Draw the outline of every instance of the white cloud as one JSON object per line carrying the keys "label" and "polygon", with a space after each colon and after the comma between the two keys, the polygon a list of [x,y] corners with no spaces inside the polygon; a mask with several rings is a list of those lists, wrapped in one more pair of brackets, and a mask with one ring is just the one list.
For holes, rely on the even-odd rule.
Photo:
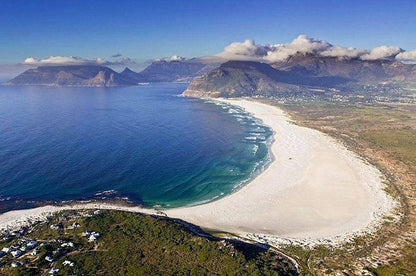
{"label": "white cloud", "polygon": [[304,53],[309,53],[318,52],[326,50],[333,46],[324,40],[319,40],[311,38],[303,34],[301,35],[300,35],[296,38],[290,43],[285,44],[281,45],[285,48],[293,50],[297,52]]}
{"label": "white cloud", "polygon": [[252,40],[248,39],[242,42],[234,42],[224,48],[224,51],[215,56],[225,59],[244,60],[255,60],[260,59],[266,55],[271,48],[268,46],[258,45]]}
{"label": "white cloud", "polygon": [[24,65],[38,66],[69,65],[101,65],[106,66],[117,65],[121,65],[134,64],[134,61],[127,57],[122,57],[116,60],[108,61],[102,58],[98,57],[95,59],[88,59],[79,57],[69,56],[50,56],[50,57],[42,59],[31,57],[26,58],[22,63]]}
{"label": "white cloud", "polygon": [[295,38],[292,42],[283,44],[278,44],[270,46],[270,49],[264,59],[271,62],[275,62],[283,60],[298,53],[304,54],[311,53],[315,53],[317,54],[328,49],[329,49],[333,46],[326,41],[314,39],[302,34]]}
{"label": "white cloud", "polygon": [[365,53],[364,50],[360,50],[353,48],[346,48],[338,46],[334,46],[324,40],[313,39],[303,34],[297,37],[289,43],[269,45],[263,45],[257,44],[252,40],[248,39],[242,42],[234,42],[224,48],[224,51],[214,56],[216,57],[229,60],[233,59],[238,60],[255,60],[267,62],[274,62],[283,60],[297,53],[305,54],[308,53],[322,54],[323,56],[342,57],[353,58]]}
{"label": "white cloud", "polygon": [[40,59],[32,57],[26,58],[23,62],[22,64],[27,65],[39,66],[42,65],[104,65],[109,63],[105,60],[101,58],[91,59],[86,59],[78,57],[68,56],[51,56],[49,57],[44,59]]}
{"label": "white cloud", "polygon": [[346,47],[336,46],[325,50],[320,53],[321,56],[345,58],[356,58],[362,55],[367,53],[367,51],[362,49],[358,49],[351,47]]}
{"label": "white cloud", "polygon": [[395,46],[388,46],[382,45],[384,46],[379,46],[374,48],[368,53],[361,56],[362,61],[363,60],[375,60],[392,59],[402,51],[399,47]]}
{"label": "white cloud", "polygon": [[396,59],[404,61],[413,62],[415,62],[416,60],[416,49],[412,51],[406,51],[399,53],[396,57]]}
{"label": "white cloud", "polygon": [[325,57],[330,57],[351,59],[358,58],[365,60],[394,59],[396,55],[404,60],[416,60],[415,56],[416,52],[408,52],[408,54],[402,53],[402,49],[396,46],[382,46],[376,47],[371,50],[359,49],[352,47],[335,46],[324,40],[314,39],[302,34],[297,37],[289,43],[285,43],[270,45],[263,45],[257,44],[252,40],[248,39],[242,42],[234,42],[225,47],[223,52],[215,55],[212,59],[235,60],[253,60],[272,63],[284,60],[298,53],[303,54],[314,54]]}
{"label": "white cloud", "polygon": [[186,60],[186,58],[176,55],[174,55],[170,57],[160,58],[155,59],[155,61],[164,61],[168,62],[175,61],[182,61]]}

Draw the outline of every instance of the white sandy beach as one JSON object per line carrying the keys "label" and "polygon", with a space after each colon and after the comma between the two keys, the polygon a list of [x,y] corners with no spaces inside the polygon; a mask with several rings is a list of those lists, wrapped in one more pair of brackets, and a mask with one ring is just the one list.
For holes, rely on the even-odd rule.
{"label": "white sandy beach", "polygon": [[[280,108],[257,102],[243,99],[221,100],[242,107],[273,129],[275,142],[270,147],[275,160],[264,171],[251,182],[234,193],[219,200],[197,206],[171,209],[164,211],[169,217],[178,218],[205,228],[229,232],[256,239],[270,240],[284,238],[299,240],[318,240],[345,237],[373,226],[395,206],[395,202],[383,190],[380,172],[328,136],[318,131],[294,125]],[[137,212],[154,213],[154,210],[131,207],[112,206],[107,204],[76,204],[78,205],[60,207],[46,206],[33,209],[13,211],[0,215],[0,228],[19,225],[30,219],[34,219],[44,216],[50,212],[66,209],[94,208],[127,210]]]}
{"label": "white sandy beach", "polygon": [[207,204],[186,208],[171,209],[166,212],[170,217],[177,217],[206,228],[217,229],[234,233],[250,233],[274,235],[287,238],[304,239],[323,239],[347,234],[362,229],[387,212],[395,205],[392,199],[382,190],[381,175],[377,169],[367,164],[334,140],[321,132],[293,124],[281,109],[252,100],[223,100],[242,107],[274,130],[274,143],[270,147],[275,159],[264,172],[243,188],[224,198]]}

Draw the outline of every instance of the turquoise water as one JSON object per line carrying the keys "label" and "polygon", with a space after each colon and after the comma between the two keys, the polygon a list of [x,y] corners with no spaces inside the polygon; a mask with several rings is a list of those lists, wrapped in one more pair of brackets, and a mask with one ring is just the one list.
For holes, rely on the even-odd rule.
{"label": "turquoise water", "polygon": [[263,168],[269,160],[267,144],[271,137],[272,132],[249,114],[240,109],[229,105],[177,96],[186,88],[186,84],[152,84],[144,86],[103,89],[97,88],[9,87],[0,87],[0,212],[32,205],[46,201],[55,202],[96,198],[121,197],[148,206],[160,205],[164,207],[173,207],[203,203],[227,195],[245,183]]}

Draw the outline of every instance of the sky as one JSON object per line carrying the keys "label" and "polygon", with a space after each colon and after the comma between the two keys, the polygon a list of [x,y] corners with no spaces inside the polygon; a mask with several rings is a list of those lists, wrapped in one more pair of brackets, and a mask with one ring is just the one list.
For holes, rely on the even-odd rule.
{"label": "sky", "polygon": [[252,39],[258,44],[287,43],[304,33],[309,37],[328,41],[335,45],[368,49],[383,45],[397,46],[406,50],[416,50],[416,1],[397,0],[393,1],[318,0],[312,1],[291,0],[271,1],[249,1],[243,0],[235,1],[201,0],[195,1],[161,0],[141,1],[115,1],[73,0],[69,1],[15,0],[0,0],[0,74],[14,70],[14,66],[21,63],[28,57],[42,59],[51,56],[73,56],[91,59],[99,58],[109,60],[127,56],[140,64],[155,58],[177,55],[187,57],[197,57],[220,53],[230,43]]}

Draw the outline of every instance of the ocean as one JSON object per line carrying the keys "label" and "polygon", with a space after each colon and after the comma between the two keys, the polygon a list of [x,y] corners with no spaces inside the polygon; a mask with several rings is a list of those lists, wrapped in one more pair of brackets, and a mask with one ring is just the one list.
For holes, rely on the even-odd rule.
{"label": "ocean", "polygon": [[47,202],[59,202],[77,200],[121,198],[149,207],[159,206],[167,208],[199,204],[225,196],[246,183],[266,166],[270,160],[268,146],[272,138],[271,130],[249,114],[238,108],[213,101],[180,97],[181,92],[186,89],[187,84],[175,83],[161,83],[131,87],[103,88],[50,87],[22,87],[0,86],[0,212],[29,207]]}

